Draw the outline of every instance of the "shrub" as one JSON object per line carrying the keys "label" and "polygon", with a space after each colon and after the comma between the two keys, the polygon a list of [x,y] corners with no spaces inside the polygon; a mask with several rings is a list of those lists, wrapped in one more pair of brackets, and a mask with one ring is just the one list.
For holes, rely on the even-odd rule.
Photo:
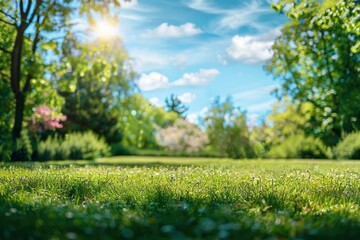
{"label": "shrub", "polygon": [[164,128],[158,130],[156,137],[157,142],[160,146],[169,151],[184,152],[197,152],[201,151],[205,147],[208,142],[208,138],[206,133],[202,131],[199,127],[183,119],[179,118],[175,122],[174,124],[168,127]]}
{"label": "shrub", "polygon": [[337,144],[333,151],[334,157],[338,159],[360,159],[360,131],[359,131],[347,135],[344,139]]}
{"label": "shrub", "polygon": [[299,135],[295,135],[291,136],[285,140],[280,144],[272,147],[268,153],[266,157],[273,158],[294,158],[321,159],[328,158],[330,154],[327,148],[320,139],[312,137],[307,137],[301,134]]}
{"label": "shrub", "polygon": [[70,133],[65,136],[65,138],[61,138],[57,136],[53,137],[49,137],[47,140],[43,141],[38,144],[38,151],[37,155],[39,160],[43,161],[50,160],[62,160],[69,159],[73,160],[78,159],[92,160],[96,158],[101,157],[108,156],[110,152],[110,147],[108,146],[103,138],[99,138],[97,135],[92,132],[85,132],[83,133]]}
{"label": "shrub", "polygon": [[118,143],[114,143],[116,144],[111,144],[111,155],[114,156],[125,156],[134,155],[132,149],[123,145],[124,144]]}

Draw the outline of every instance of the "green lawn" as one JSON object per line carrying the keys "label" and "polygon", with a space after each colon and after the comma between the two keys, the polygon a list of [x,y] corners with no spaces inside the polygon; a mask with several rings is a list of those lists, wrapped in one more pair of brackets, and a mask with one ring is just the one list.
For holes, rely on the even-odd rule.
{"label": "green lawn", "polygon": [[0,239],[190,239],[289,239],[358,239],[360,234],[360,161],[320,161],[241,160],[144,157],[125,157],[104,159],[93,161],[68,161],[44,163],[0,163]]}

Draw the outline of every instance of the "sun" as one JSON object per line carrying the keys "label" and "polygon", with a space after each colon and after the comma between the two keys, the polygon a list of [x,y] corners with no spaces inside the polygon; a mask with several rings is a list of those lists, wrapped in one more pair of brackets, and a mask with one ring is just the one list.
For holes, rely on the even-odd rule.
{"label": "sun", "polygon": [[106,39],[112,38],[116,36],[118,31],[116,25],[109,22],[109,21],[104,20],[97,22],[94,28],[94,32],[96,36],[97,37],[101,38]]}

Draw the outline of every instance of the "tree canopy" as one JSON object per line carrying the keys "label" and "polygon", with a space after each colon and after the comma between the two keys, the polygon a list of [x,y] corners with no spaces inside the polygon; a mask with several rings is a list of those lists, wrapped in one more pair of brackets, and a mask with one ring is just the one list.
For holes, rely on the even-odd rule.
{"label": "tree canopy", "polygon": [[104,1],[94,1],[90,0],[82,1],[63,1],[51,0],[47,1],[43,0],[25,1],[21,0],[17,1],[5,0],[0,2],[0,27],[1,31],[0,36],[1,65],[0,69],[1,81],[11,89],[14,106],[11,110],[14,115],[14,121],[12,133],[12,138],[14,142],[19,138],[24,120],[24,114],[28,105],[27,99],[31,93],[42,91],[35,88],[40,86],[33,83],[43,80],[47,78],[47,69],[51,63],[45,59],[46,54],[50,53],[54,56],[61,55],[61,49],[58,44],[65,35],[72,30],[74,23],[72,17],[75,15],[83,16],[88,19],[90,23],[95,23],[95,15],[98,17],[105,17],[115,21],[117,17],[114,14],[114,10],[121,5],[118,0]]}
{"label": "tree canopy", "polygon": [[328,0],[323,2],[314,0],[308,1],[282,0],[272,6],[276,11],[286,15],[289,19],[282,29],[282,33],[276,40],[272,48],[274,55],[265,68],[277,79],[281,81],[281,87],[276,94],[281,97],[289,95],[295,102],[304,103],[311,103],[312,107],[311,114],[312,133],[323,138],[328,144],[332,145],[336,143],[344,133],[360,129],[360,59],[359,55],[360,47],[360,22],[357,18],[360,14],[360,5],[354,1],[332,1]]}

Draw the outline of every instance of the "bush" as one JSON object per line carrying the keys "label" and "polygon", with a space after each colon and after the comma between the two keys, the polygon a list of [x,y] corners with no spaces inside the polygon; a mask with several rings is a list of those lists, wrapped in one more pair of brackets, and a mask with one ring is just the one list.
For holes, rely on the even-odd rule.
{"label": "bush", "polygon": [[334,157],[338,159],[360,159],[360,131],[359,131],[347,135],[344,139],[337,144],[333,151]]}
{"label": "bush", "polygon": [[47,140],[43,141],[38,144],[37,154],[38,160],[42,161],[53,160],[64,160],[68,159],[72,160],[79,159],[92,160],[101,157],[108,156],[110,152],[110,147],[108,146],[103,138],[99,138],[97,135],[92,132],[86,132],[84,133],[70,133],[65,136],[65,138],[61,138],[57,136],[53,137],[49,137]]}
{"label": "bush", "polygon": [[111,155],[114,156],[125,156],[134,155],[133,150],[131,148],[127,147],[120,143],[114,143],[116,144],[111,144]]}
{"label": "bush", "polygon": [[206,133],[202,131],[199,127],[183,119],[180,118],[175,121],[173,125],[158,130],[156,137],[156,142],[157,140],[158,145],[169,151],[180,152],[187,152],[189,153],[202,151],[208,143],[208,137]]}
{"label": "bush", "polygon": [[330,153],[326,146],[325,146],[321,140],[313,137],[307,137],[301,134],[297,135],[291,136],[284,141],[280,144],[272,147],[268,153],[266,157],[273,158],[296,158],[317,159],[322,159],[329,158]]}

